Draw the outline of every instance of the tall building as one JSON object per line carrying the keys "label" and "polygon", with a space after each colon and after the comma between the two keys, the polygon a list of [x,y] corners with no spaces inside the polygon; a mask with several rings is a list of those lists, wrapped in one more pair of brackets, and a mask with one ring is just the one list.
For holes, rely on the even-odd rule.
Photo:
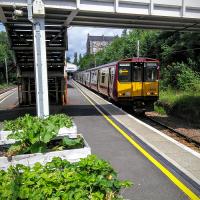
{"label": "tall building", "polygon": [[96,54],[96,53],[104,48],[114,40],[117,36],[103,36],[105,35],[99,36],[92,36],[88,34],[87,42],[86,46],[87,44],[87,54]]}

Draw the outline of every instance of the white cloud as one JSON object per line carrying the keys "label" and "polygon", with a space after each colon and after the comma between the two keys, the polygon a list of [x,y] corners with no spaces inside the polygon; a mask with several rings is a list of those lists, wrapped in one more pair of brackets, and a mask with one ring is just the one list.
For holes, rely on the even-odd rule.
{"label": "white cloud", "polygon": [[120,36],[122,32],[123,29],[102,28],[100,28],[82,27],[70,27],[68,30],[68,40],[69,44],[68,57],[70,57],[72,61],[73,59],[74,53],[77,52],[79,56],[80,52],[82,55],[86,53],[86,44],[88,32],[91,35],[95,35],[95,36],[99,35],[112,36],[116,36],[116,35]]}

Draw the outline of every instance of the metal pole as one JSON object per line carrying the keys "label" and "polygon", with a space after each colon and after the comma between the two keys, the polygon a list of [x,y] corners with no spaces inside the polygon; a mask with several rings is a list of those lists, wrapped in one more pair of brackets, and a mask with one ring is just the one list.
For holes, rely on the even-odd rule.
{"label": "metal pole", "polygon": [[36,91],[36,95],[37,113],[38,117],[45,117],[49,116],[49,106],[48,85],[47,65],[46,50],[46,46],[45,25],[45,7],[43,1],[44,0],[27,0],[28,6],[28,17],[29,21],[33,24],[34,48],[34,59],[35,79]]}
{"label": "metal pole", "polygon": [[7,63],[7,59],[5,57],[5,63],[6,75],[6,82],[8,86],[8,74]]}
{"label": "metal pole", "polygon": [[34,40],[34,55],[35,67],[36,87],[36,95],[37,109],[37,113],[38,117],[45,117],[49,116],[49,106],[48,87],[47,67],[46,53],[46,49],[45,30],[45,21],[44,17],[37,17],[39,18],[35,18],[35,22],[33,26]]}
{"label": "metal pole", "polygon": [[140,42],[141,41],[137,40],[137,56],[139,59],[140,55]]}

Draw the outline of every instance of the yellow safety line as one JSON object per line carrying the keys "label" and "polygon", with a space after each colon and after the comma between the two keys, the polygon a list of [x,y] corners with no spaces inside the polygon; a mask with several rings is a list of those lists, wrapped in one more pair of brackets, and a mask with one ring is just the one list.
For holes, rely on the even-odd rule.
{"label": "yellow safety line", "polygon": [[78,86],[77,87],[79,90],[85,97],[98,111],[113,127],[117,130],[137,149],[150,161],[159,169],[178,187],[192,200],[200,200],[200,197],[199,197],[194,193],[185,185],[177,178],[166,168],[159,162],[155,159],[145,150],[136,142],[125,132],[117,125],[115,124],[113,120],[112,120],[106,115],[90,100],[81,90]]}

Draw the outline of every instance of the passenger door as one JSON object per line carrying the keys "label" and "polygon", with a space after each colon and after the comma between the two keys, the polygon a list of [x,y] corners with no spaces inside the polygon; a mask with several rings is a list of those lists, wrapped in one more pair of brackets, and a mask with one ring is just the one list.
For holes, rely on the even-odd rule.
{"label": "passenger door", "polygon": [[108,85],[109,85],[108,89],[108,93],[110,97],[113,97],[113,85],[114,81],[115,69],[114,67],[110,67],[109,70],[109,76]]}
{"label": "passenger door", "polygon": [[139,96],[143,96],[143,69],[144,63],[139,63],[139,62],[137,63],[132,63],[132,96],[135,97]]}

